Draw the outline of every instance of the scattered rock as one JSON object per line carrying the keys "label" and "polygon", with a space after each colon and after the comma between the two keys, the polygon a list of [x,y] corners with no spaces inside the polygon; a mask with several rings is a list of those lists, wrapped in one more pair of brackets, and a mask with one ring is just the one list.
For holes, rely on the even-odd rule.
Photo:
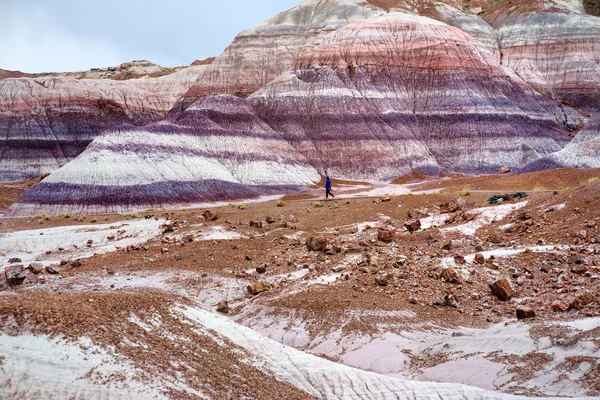
{"label": "scattered rock", "polygon": [[393,228],[389,227],[384,227],[386,228],[380,228],[378,231],[378,240],[382,242],[387,243],[391,242],[395,237],[395,231]]}
{"label": "scattered rock", "polygon": [[529,307],[523,306],[519,306],[516,310],[516,315],[518,319],[522,320],[526,319],[533,318],[536,316],[535,311]]}
{"label": "scattered rock", "polygon": [[446,282],[459,284],[463,281],[462,280],[460,276],[454,268],[448,267],[450,268],[446,268],[442,271],[441,276]]}
{"label": "scattered rock", "polygon": [[44,268],[43,269],[43,265],[40,263],[32,263],[30,264],[29,264],[28,268],[32,273],[37,275],[38,274],[42,273]]}
{"label": "scattered rock", "polygon": [[511,172],[511,169],[508,167],[504,167],[500,169],[499,173],[502,174],[507,174]]}
{"label": "scattered rock", "polygon": [[474,258],[474,262],[481,265],[485,264],[485,258],[483,254],[479,253],[477,253]]}
{"label": "scattered rock", "polygon": [[265,265],[261,266],[256,267],[256,271],[257,273],[262,274],[266,273],[267,269],[267,266]]}
{"label": "scattered rock", "polygon": [[113,275],[116,274],[116,270],[114,266],[111,266],[107,267],[107,272],[109,275]]}
{"label": "scattered rock", "polygon": [[268,224],[272,224],[276,222],[276,219],[275,218],[271,216],[267,216],[266,219],[266,221]]}
{"label": "scattered rock", "polygon": [[455,254],[454,257],[454,259],[455,263],[460,265],[465,264],[465,258],[464,256],[459,254]]}
{"label": "scattered rock", "polygon": [[576,264],[582,264],[584,261],[584,257],[580,254],[578,254],[572,257],[572,261]]}
{"label": "scattered rock", "polygon": [[53,274],[55,275],[60,274],[61,270],[58,266],[50,266],[46,267],[46,272],[50,273],[48,274]]}
{"label": "scattered rock", "polygon": [[561,300],[556,300],[552,303],[551,307],[553,311],[558,312],[566,312],[569,308],[570,304],[565,301]]}
{"label": "scattered rock", "polygon": [[453,246],[453,242],[450,238],[443,243],[442,248],[444,250],[450,251],[452,248]]}
{"label": "scattered rock", "polygon": [[419,303],[419,300],[418,299],[414,297],[410,297],[409,300],[409,301],[411,304],[415,304],[415,305]]}
{"label": "scattered rock", "polygon": [[263,221],[250,221],[250,226],[259,229],[263,229],[264,226]]}
{"label": "scattered rock", "polygon": [[584,292],[576,295],[570,305],[570,308],[577,310],[579,310],[590,304],[595,301],[594,300],[594,296],[589,292]]}
{"label": "scattered rock", "polygon": [[189,234],[185,236],[184,236],[182,240],[185,243],[190,243],[194,242],[195,238],[195,235],[193,234]]}
{"label": "scattered rock", "polygon": [[459,308],[459,304],[456,298],[453,294],[448,294],[444,296],[443,303],[444,305],[456,308]]}
{"label": "scattered rock", "polygon": [[306,245],[310,251],[325,251],[329,247],[329,243],[328,239],[322,236],[315,236],[311,237],[307,240]]}
{"label": "scattered rock", "polygon": [[20,263],[23,261],[19,258],[10,258],[8,261],[9,264]]}
{"label": "scattered rock", "polygon": [[223,300],[224,301],[220,301],[217,305],[217,312],[223,313],[224,314],[228,314],[230,310],[229,305],[227,301]]}
{"label": "scattered rock", "polygon": [[248,285],[247,289],[250,295],[255,296],[261,293],[266,291],[266,285],[260,282],[250,285]]}
{"label": "scattered rock", "polygon": [[415,219],[407,222],[405,224],[406,229],[410,232],[415,232],[421,229],[421,222],[419,219]]}
{"label": "scattered rock", "polygon": [[9,285],[18,285],[22,284],[26,277],[25,272],[23,265],[15,265],[6,268],[5,273],[6,279]]}
{"label": "scattered rock", "polygon": [[376,281],[377,285],[382,286],[387,286],[389,282],[388,279],[388,277],[382,276],[378,276],[377,278],[376,276]]}
{"label": "scattered rock", "polygon": [[216,221],[218,218],[218,214],[215,213],[210,210],[204,210],[202,214],[203,217],[208,221]]}
{"label": "scattered rock", "polygon": [[163,234],[171,233],[174,232],[174,225],[170,222],[164,225],[163,226]]}
{"label": "scattered rock", "polygon": [[502,301],[507,301],[514,297],[515,293],[508,279],[502,278],[498,280],[489,285],[492,292],[496,297]]}

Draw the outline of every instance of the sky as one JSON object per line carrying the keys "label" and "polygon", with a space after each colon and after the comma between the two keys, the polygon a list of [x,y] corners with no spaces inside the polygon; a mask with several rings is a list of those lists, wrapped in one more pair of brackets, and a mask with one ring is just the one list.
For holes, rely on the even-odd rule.
{"label": "sky", "polygon": [[238,33],[257,24],[270,16],[298,5],[302,0],[0,0],[0,69],[15,70],[32,73],[39,72],[55,72],[82,71],[97,67],[115,66],[131,60],[148,60],[166,67],[189,65],[195,60],[219,55],[231,42]]}

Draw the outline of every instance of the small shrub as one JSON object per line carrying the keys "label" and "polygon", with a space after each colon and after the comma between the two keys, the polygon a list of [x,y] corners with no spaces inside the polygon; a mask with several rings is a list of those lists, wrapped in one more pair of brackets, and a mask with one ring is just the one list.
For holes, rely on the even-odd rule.
{"label": "small shrub", "polygon": [[92,223],[96,223],[99,221],[95,218],[93,218],[89,221]]}
{"label": "small shrub", "polygon": [[285,205],[286,204],[282,201],[278,201],[277,203],[277,207],[284,207]]}
{"label": "small shrub", "polygon": [[316,208],[322,208],[324,205],[321,203],[314,203],[313,207]]}
{"label": "small shrub", "polygon": [[345,203],[346,205],[350,205],[351,203],[351,201],[350,200],[346,200]]}
{"label": "small shrub", "polygon": [[71,217],[69,213],[64,213],[59,216],[66,219],[69,219]]}
{"label": "small shrub", "polygon": [[241,210],[245,210],[246,208],[247,207],[243,204],[241,204],[237,207]]}
{"label": "small shrub", "polygon": [[461,198],[462,197],[466,197],[471,195],[471,192],[467,190],[460,193]]}
{"label": "small shrub", "polygon": [[598,177],[593,177],[589,179],[588,182],[590,184],[600,181],[600,178]]}
{"label": "small shrub", "polygon": [[79,216],[81,217],[77,218],[77,221],[81,222],[85,221],[87,217],[85,216]]}

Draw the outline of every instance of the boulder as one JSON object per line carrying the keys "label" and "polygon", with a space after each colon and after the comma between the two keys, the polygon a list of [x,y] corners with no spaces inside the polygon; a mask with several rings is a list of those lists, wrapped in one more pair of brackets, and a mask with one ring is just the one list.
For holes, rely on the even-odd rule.
{"label": "boulder", "polygon": [[250,221],[250,226],[259,229],[263,229],[264,225],[263,221]]}
{"label": "boulder", "polygon": [[262,265],[264,266],[260,266],[256,267],[256,272],[260,274],[262,274],[266,273],[267,267],[266,265]]}
{"label": "boulder", "polygon": [[230,310],[229,305],[227,301],[223,300],[224,301],[220,301],[217,305],[217,312],[223,313],[224,314],[228,314]]}
{"label": "boulder", "polygon": [[60,274],[61,270],[58,266],[52,265],[53,266],[49,266],[46,268],[46,272],[50,273],[48,274],[53,274],[55,275]]}
{"label": "boulder", "polygon": [[579,310],[583,308],[594,301],[595,300],[593,295],[589,292],[583,292],[577,294],[572,301],[570,305],[570,308],[574,309]]}
{"label": "boulder", "polygon": [[502,301],[507,301],[514,297],[515,293],[508,279],[504,278],[501,278],[489,285],[492,292],[496,297]]}
{"label": "boulder", "polygon": [[511,172],[511,169],[507,167],[504,167],[500,169],[499,173],[502,174],[507,174]]}
{"label": "boulder", "polygon": [[9,285],[18,285],[22,284],[26,277],[25,272],[23,265],[15,265],[6,268],[5,273],[6,279]]}
{"label": "boulder", "polygon": [[266,285],[260,282],[250,285],[248,285],[247,289],[250,294],[250,295],[255,296],[261,293],[266,291],[267,289]]}
{"label": "boulder", "polygon": [[388,243],[392,241],[395,237],[395,231],[393,228],[389,227],[384,227],[386,228],[380,228],[378,231],[378,240],[382,242]]}
{"label": "boulder", "polygon": [[310,251],[325,251],[329,247],[329,243],[328,239],[322,236],[315,236],[311,237],[307,240],[306,245]]}
{"label": "boulder", "polygon": [[460,307],[458,302],[456,298],[453,294],[446,294],[443,299],[443,303],[444,305],[456,308],[458,308]]}
{"label": "boulder", "polygon": [[533,318],[536,316],[535,311],[529,307],[523,306],[519,306],[516,310],[516,315],[518,319],[522,320],[526,319]]}
{"label": "boulder", "polygon": [[479,253],[477,253],[474,258],[474,262],[481,265],[485,264],[485,258],[483,254]]}
{"label": "boulder", "polygon": [[218,219],[218,215],[210,210],[204,210],[202,214],[203,217],[208,221],[215,221]]}
{"label": "boulder", "polygon": [[448,267],[450,268],[446,268],[442,271],[441,276],[446,282],[459,284],[463,281],[462,280],[460,276],[454,268]]}
{"label": "boulder", "polygon": [[382,286],[387,286],[389,282],[388,277],[386,276],[378,276],[377,278],[376,276],[376,281],[377,285]]}
{"label": "boulder", "polygon": [[195,235],[193,234],[188,234],[182,238],[182,242],[186,243],[190,243],[194,242],[195,238]]}
{"label": "boulder", "polygon": [[40,263],[31,263],[30,265],[29,263],[28,269],[34,274],[39,274],[43,272],[43,265]]}
{"label": "boulder", "polygon": [[415,219],[407,222],[405,224],[406,229],[410,232],[415,232],[421,229],[421,222],[419,219]]}
{"label": "boulder", "polygon": [[565,301],[561,300],[556,300],[552,303],[551,307],[554,312],[566,312],[569,308],[570,304]]}
{"label": "boulder", "polygon": [[455,254],[454,257],[454,259],[455,263],[461,265],[465,263],[465,257],[463,255],[459,254]]}

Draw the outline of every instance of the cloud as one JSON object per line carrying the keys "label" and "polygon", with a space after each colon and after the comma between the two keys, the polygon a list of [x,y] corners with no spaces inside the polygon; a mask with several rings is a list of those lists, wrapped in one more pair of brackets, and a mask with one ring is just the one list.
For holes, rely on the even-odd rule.
{"label": "cloud", "polygon": [[276,13],[297,5],[300,0],[230,0],[221,2],[190,0],[171,0],[167,2],[158,0],[105,0],[101,1],[79,0],[4,0],[0,17],[0,68],[33,72],[86,70],[95,67],[105,67],[136,59],[146,59],[165,66],[187,65],[195,60],[218,55],[241,30],[248,28]]}

